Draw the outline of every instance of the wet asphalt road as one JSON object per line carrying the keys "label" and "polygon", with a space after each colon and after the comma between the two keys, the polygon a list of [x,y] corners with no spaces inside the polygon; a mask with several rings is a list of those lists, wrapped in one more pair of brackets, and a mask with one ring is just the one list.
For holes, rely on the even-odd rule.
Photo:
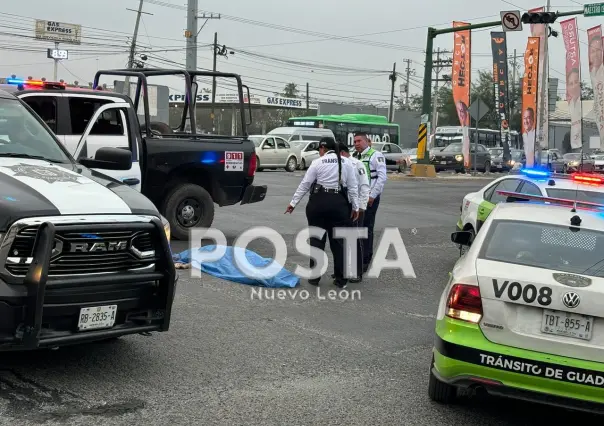
{"label": "wet asphalt road", "polygon": [[[296,424],[513,425],[532,424],[536,418],[545,424],[595,421],[583,415],[529,404],[490,398],[462,400],[457,406],[445,407],[432,403],[427,396],[428,370],[433,339],[434,313],[449,271],[459,255],[450,241],[463,195],[484,185],[486,180],[442,180],[437,182],[389,181],[378,213],[377,231],[387,226],[399,226],[418,279],[405,279],[399,273],[385,272],[382,277],[348,287],[361,290],[361,300],[335,301],[317,299],[315,290],[303,281],[300,288],[312,291],[309,300],[252,300],[250,287],[209,277],[190,278],[190,272],[182,270],[170,332],[147,337],[129,336],[116,341],[30,353],[1,355],[0,384],[0,424],[159,425],[262,424]],[[217,209],[215,225],[231,240],[254,224],[271,226],[283,235],[290,250],[287,267],[307,261],[292,251],[293,233],[305,225],[304,202],[291,216],[283,213],[300,179],[300,173],[264,172],[258,175],[257,182],[269,184],[267,199],[261,204]],[[268,257],[273,251],[262,241],[249,247]],[[172,246],[176,253],[189,247],[177,241]],[[322,287],[324,292],[333,287],[326,280]]]}

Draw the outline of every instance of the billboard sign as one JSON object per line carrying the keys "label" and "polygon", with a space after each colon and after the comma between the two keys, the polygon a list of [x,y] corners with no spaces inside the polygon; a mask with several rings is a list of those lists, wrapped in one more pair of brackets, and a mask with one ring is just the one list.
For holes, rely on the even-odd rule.
{"label": "billboard sign", "polygon": [[62,43],[81,44],[81,25],[72,24],[46,20],[36,20],[35,29],[35,38],[41,40],[46,40],[54,42]]}

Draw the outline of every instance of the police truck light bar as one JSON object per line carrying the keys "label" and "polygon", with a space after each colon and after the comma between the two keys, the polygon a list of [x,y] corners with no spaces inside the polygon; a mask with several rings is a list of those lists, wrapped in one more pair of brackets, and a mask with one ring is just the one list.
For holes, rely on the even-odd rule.
{"label": "police truck light bar", "polygon": [[6,81],[7,84],[22,86],[24,88],[56,89],[65,89],[67,83],[57,82],[51,82],[40,80],[26,80],[14,78],[7,78]]}
{"label": "police truck light bar", "polygon": [[587,174],[572,174],[572,179],[579,182],[584,183],[599,185],[600,185],[604,184],[604,178],[600,176]]}
{"label": "police truck light bar", "polygon": [[539,196],[507,191],[503,191],[499,190],[497,193],[504,196],[517,200],[537,201],[559,205],[572,207],[576,205],[578,208],[591,209],[599,211],[604,208],[604,204],[595,203],[584,201]]}

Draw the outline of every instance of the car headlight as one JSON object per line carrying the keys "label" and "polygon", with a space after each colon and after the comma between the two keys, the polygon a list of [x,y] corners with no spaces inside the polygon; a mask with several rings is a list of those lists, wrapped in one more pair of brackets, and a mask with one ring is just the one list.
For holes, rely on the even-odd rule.
{"label": "car headlight", "polygon": [[456,155],[455,157],[456,161],[460,162],[463,161],[463,155]]}
{"label": "car headlight", "polygon": [[576,166],[580,163],[576,161],[573,161],[569,163],[571,164],[570,165],[572,166]]}
{"label": "car headlight", "polygon": [[170,242],[171,234],[171,230],[170,225],[167,219],[164,217],[160,215],[164,230],[168,242]]}

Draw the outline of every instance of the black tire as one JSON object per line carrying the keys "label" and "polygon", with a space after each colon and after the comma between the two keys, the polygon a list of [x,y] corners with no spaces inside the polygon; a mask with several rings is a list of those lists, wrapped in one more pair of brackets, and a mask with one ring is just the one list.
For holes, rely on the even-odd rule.
{"label": "black tire", "polygon": [[301,160],[300,166],[300,170],[304,170],[306,169],[306,165],[305,160],[303,157]]}
{"label": "black tire", "polygon": [[[469,249],[471,247],[467,246],[459,245],[460,253],[460,255],[462,255],[466,253]],[[470,226],[468,229],[464,229],[464,231],[470,232],[472,235],[472,241],[475,239],[476,235],[476,233],[473,227]]]}
{"label": "black tire", "polygon": [[568,168],[566,164],[564,164],[562,171],[563,174],[567,174],[568,172]]}
{"label": "black tire", "polygon": [[457,395],[457,391],[456,387],[440,381],[433,373],[431,368],[430,372],[428,392],[430,399],[438,403],[443,404],[449,404],[455,401]]}
{"label": "black tire", "polygon": [[297,161],[295,156],[290,156],[292,157],[288,158],[285,168],[286,171],[290,172],[290,173],[295,171],[297,168]]}
{"label": "black tire", "polygon": [[487,160],[484,165],[484,173],[490,173],[491,169],[491,165],[490,161]]}
{"label": "black tire", "polygon": [[257,165],[256,170],[259,172],[264,170],[260,167],[260,160],[258,156],[256,157],[257,159]]}
{"label": "black tire", "polygon": [[173,132],[171,128],[170,128],[168,124],[161,122],[151,122],[150,125],[150,129],[158,132],[161,134],[172,134]]}
{"label": "black tire", "polygon": [[209,228],[213,222],[214,216],[214,202],[210,194],[203,187],[193,184],[185,184],[176,187],[166,198],[164,205],[163,214],[170,223],[172,237],[181,240],[188,240],[190,230],[196,227],[202,227]]}
{"label": "black tire", "polygon": [[406,162],[400,162],[398,166],[398,173],[405,173],[407,170],[407,166]]}

